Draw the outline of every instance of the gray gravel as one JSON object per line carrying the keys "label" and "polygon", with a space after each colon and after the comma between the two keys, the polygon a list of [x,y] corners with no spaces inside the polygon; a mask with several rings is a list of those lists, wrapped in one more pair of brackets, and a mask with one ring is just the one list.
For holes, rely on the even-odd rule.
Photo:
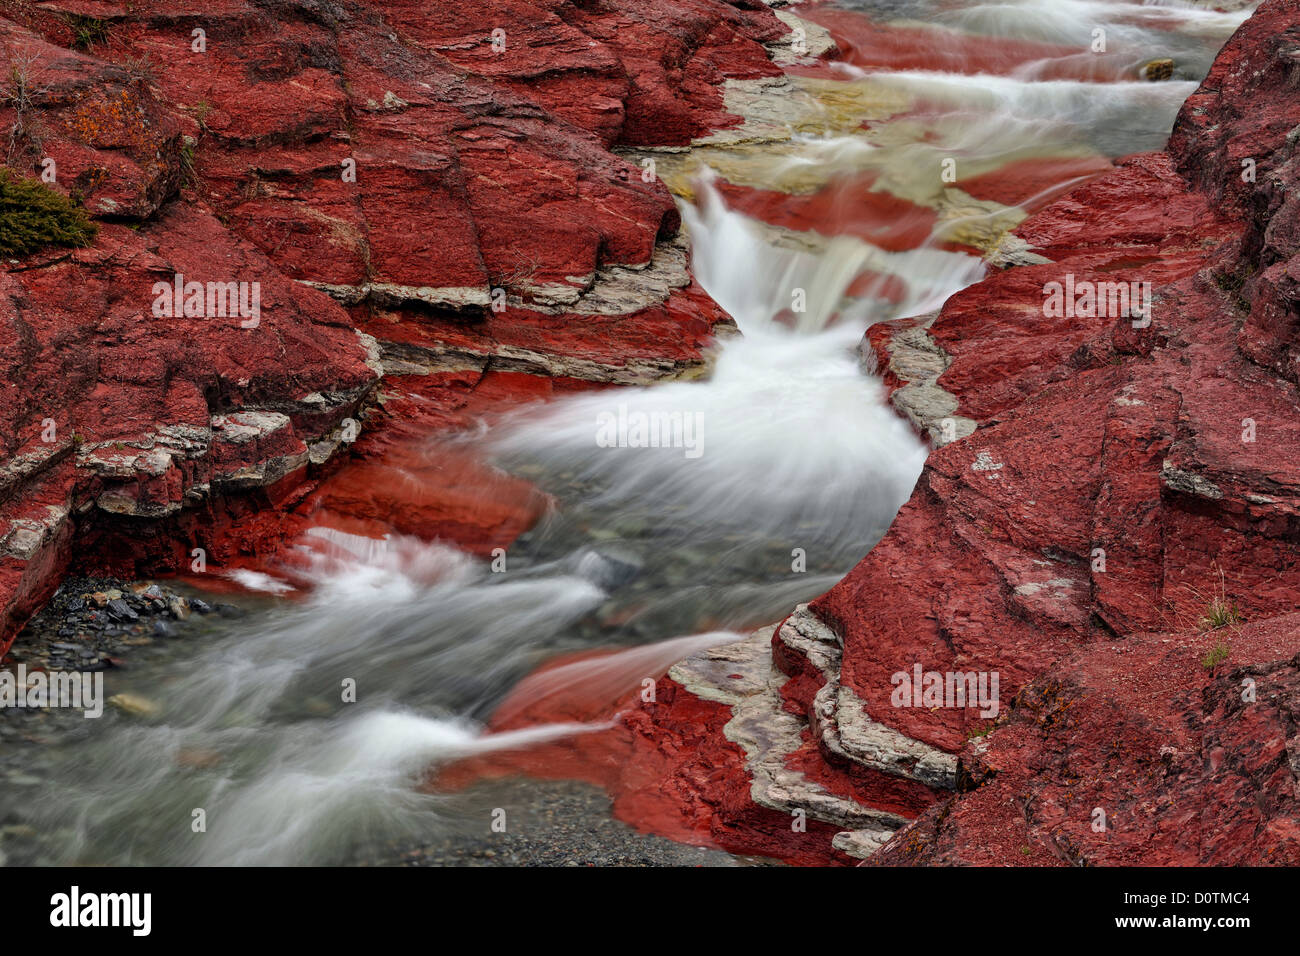
{"label": "gray gravel", "polygon": [[[554,867],[593,866],[630,867],[771,865],[776,861],[736,857],[723,852],[680,844],[663,838],[640,833],[612,817],[609,798],[596,786],[576,782],[513,779],[482,783],[451,797],[443,811],[456,818],[456,831],[400,850],[392,857],[378,862],[384,865],[421,866],[531,866]],[[491,833],[492,810],[505,809],[506,833]]]}

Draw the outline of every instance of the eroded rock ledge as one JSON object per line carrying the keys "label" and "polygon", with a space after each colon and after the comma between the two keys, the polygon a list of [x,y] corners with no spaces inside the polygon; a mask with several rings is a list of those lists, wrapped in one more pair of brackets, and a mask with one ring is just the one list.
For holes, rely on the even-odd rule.
{"label": "eroded rock ledge", "polygon": [[[692,695],[730,707],[733,715],[722,729],[727,739],[744,749],[746,771],[751,778],[750,800],[793,820],[799,812],[841,829],[832,839],[832,846],[852,857],[865,858],[908,821],[897,812],[864,803],[800,769],[801,757],[813,753],[809,740],[841,767],[853,766],[860,777],[892,777],[899,788],[911,788],[916,794],[950,792],[956,784],[956,761],[952,755],[912,739],[870,718],[852,690],[839,683],[841,651],[838,637],[802,604],[779,627],[758,629],[747,641],[714,649],[680,663],[667,676]],[[800,696],[816,686],[812,698]]]}

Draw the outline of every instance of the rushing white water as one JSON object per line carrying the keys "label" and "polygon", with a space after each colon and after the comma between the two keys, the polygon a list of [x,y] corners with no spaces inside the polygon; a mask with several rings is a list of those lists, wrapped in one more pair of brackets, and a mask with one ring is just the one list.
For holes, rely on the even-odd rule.
{"label": "rushing white water", "polygon": [[[433,762],[582,729],[570,727],[539,728],[524,734],[485,736],[462,714],[490,688],[531,667],[530,641],[557,632],[601,602],[603,591],[585,579],[564,575],[496,582],[477,563],[451,548],[401,538],[382,542],[331,533],[329,568],[305,603],[263,619],[260,627],[214,645],[210,650],[129,691],[157,704],[157,712],[119,728],[110,747],[75,750],[57,780],[57,802],[37,808],[62,824],[78,821],[63,852],[69,860],[104,854],[124,862],[270,863],[338,859],[360,840],[407,830],[434,801],[412,789],[421,771]],[[431,689],[439,692],[442,705],[418,714],[397,703],[428,701]],[[188,822],[195,807],[205,811],[206,834],[191,833]],[[355,681],[357,703],[343,703],[342,682]],[[362,557],[353,563],[338,557],[349,548]],[[71,780],[94,781],[91,786],[68,786]],[[453,687],[442,677],[457,674]]]}
{"label": "rushing white water", "polygon": [[259,775],[217,797],[213,824],[204,839],[191,841],[198,849],[192,861],[205,865],[290,865],[302,862],[346,858],[351,847],[402,836],[417,837],[427,826],[422,817],[437,810],[437,799],[416,791],[415,785],[429,766],[452,759],[522,746],[598,729],[598,725],[552,725],[490,735],[463,721],[429,718],[413,712],[379,710],[327,724],[317,722],[284,739]]}
{"label": "rushing white water", "polygon": [[1031,139],[1059,144],[1062,130],[1092,131],[1131,122],[1134,115],[1144,118],[1143,129],[1147,128],[1152,114],[1172,119],[1182,102],[1198,85],[1194,82],[1118,82],[1102,85],[1071,80],[1027,80],[1015,77],[981,75],[974,84],[968,75],[912,71],[876,75],[877,82],[900,88],[924,100],[959,108],[983,117],[987,136],[1019,141],[1032,125],[1049,128]]}
{"label": "rushing white water", "polygon": [[[844,340],[862,332],[867,323],[894,317],[922,314],[936,308],[952,294],[983,277],[983,262],[972,256],[926,248],[892,253],[845,235],[823,240],[808,235],[802,246],[728,208],[707,176],[696,188],[697,204],[683,206],[683,216],[692,239],[692,272],[713,299],[734,317],[745,339],[788,346],[797,339],[781,318],[788,315],[794,289],[804,292],[806,309],[793,317],[793,331],[815,343],[812,352],[836,353]],[[878,286],[867,285],[849,296],[849,286],[865,272],[893,277],[904,284],[906,296],[896,304],[877,297]],[[834,164],[839,157],[832,152],[824,161]]]}
{"label": "rushing white water", "polygon": [[918,121],[921,128],[913,141],[882,156],[880,161],[889,183],[903,193],[922,199],[938,189],[931,171],[938,166],[940,157],[959,156],[965,170],[989,169],[1014,160],[1057,154],[1066,147],[1113,157],[1162,147],[1182,101],[1196,88],[1196,82],[1121,82],[1102,84],[1070,80],[1035,80],[1033,67],[1021,68],[1022,76],[968,76],[959,74],[909,71],[873,75],[874,83],[900,90],[929,104],[930,114]]}
{"label": "rushing white water", "polygon": [[1038,42],[1089,47],[1099,26],[1105,28],[1108,46],[1136,47],[1140,44],[1150,46],[1152,28],[1183,30],[1202,36],[1226,39],[1250,14],[1254,7],[1227,13],[1177,0],[1134,2],[1130,0],[1017,0],[1010,2],[972,5],[940,14],[936,21],[959,27],[966,31],[1005,38],[1010,37]]}
{"label": "rushing white water", "polygon": [[[569,398],[517,417],[493,441],[505,455],[525,455],[599,479],[601,502],[651,513],[678,526],[737,526],[786,537],[791,548],[807,543],[795,531],[803,523],[814,520],[856,540],[878,536],[910,492],[926,451],[909,426],[885,402],[881,382],[863,373],[856,351],[868,320],[924,313],[981,276],[984,268],[976,257],[927,249],[891,254],[848,236],[797,246],[726,207],[708,182],[699,185],[700,205],[683,209],[693,242],[693,272],[700,283],[736,320],[744,335],[721,344],[709,380],[673,383]],[[624,411],[629,418],[695,417],[700,430],[699,457],[687,458],[679,448],[603,448],[595,442],[599,417]],[[864,271],[902,279],[907,292],[896,306],[866,294],[849,299],[847,289]],[[789,313],[795,295],[804,295],[807,311]]]}

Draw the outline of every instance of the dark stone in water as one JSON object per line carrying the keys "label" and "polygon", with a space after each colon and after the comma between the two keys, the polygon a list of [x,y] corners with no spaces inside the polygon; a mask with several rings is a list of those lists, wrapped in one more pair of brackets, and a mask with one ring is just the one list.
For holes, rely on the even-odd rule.
{"label": "dark stone in water", "polygon": [[638,576],[642,567],[641,559],[633,554],[608,550],[591,550],[579,557],[577,570],[580,575],[607,592],[613,590],[630,582]]}
{"label": "dark stone in water", "polygon": [[134,620],[138,619],[138,615],[123,599],[119,598],[108,601],[107,608],[110,614],[115,618],[119,620]]}
{"label": "dark stone in water", "polygon": [[191,610],[201,614],[207,614],[212,611],[212,607],[205,602],[199,599],[190,599],[189,603]]}

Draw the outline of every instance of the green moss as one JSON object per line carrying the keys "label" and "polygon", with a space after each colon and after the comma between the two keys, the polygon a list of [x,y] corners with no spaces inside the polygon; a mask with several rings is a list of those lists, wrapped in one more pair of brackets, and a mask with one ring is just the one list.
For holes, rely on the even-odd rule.
{"label": "green moss", "polygon": [[18,178],[8,170],[0,169],[0,256],[21,256],[49,246],[83,246],[89,244],[98,233],[98,225],[90,221],[84,210],[65,197],[36,180]]}

